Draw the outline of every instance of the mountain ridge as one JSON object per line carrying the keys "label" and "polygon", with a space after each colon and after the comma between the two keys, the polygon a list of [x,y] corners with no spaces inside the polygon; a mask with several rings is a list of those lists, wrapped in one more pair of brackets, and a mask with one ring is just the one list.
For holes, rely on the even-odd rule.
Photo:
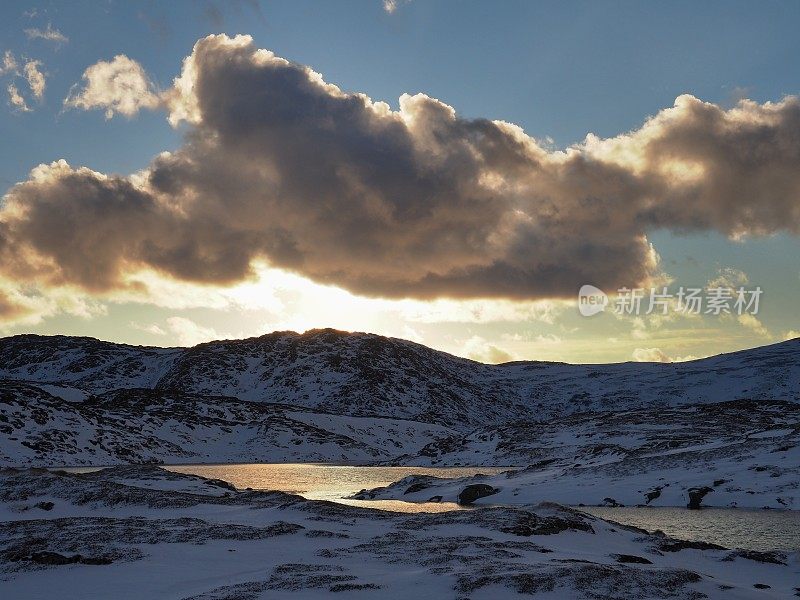
{"label": "mountain ridge", "polygon": [[[413,457],[436,440],[461,440],[480,428],[501,428],[516,421],[533,424],[523,436],[535,438],[536,425],[576,414],[630,411],[658,411],[686,405],[705,405],[735,400],[800,402],[800,339],[685,363],[621,363],[602,365],[576,365],[531,361],[486,365],[400,339],[325,329],[303,333],[277,332],[251,339],[208,342],[189,348],[121,345],[85,337],[22,335],[0,339],[0,462],[11,464],[176,461],[310,461],[381,462]],[[510,457],[533,457],[537,451],[524,441],[505,440],[511,447]],[[478,453],[445,453],[445,461],[493,460],[477,445]],[[218,415],[204,424],[197,415]]]}

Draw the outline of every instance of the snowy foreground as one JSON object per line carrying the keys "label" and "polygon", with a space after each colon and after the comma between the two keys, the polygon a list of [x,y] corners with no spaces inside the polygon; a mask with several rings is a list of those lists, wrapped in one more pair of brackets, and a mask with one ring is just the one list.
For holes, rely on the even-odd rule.
{"label": "snowy foreground", "polygon": [[800,555],[731,550],[651,535],[552,504],[513,508],[480,508],[442,513],[391,513],[310,500],[278,492],[235,491],[222,482],[168,472],[156,467],[116,467],[89,474],[7,469],[0,471],[0,589],[1,598],[117,599],[134,598],[214,599],[345,598],[519,598],[520,594],[546,598],[632,599],[641,598],[791,598],[800,593]]}

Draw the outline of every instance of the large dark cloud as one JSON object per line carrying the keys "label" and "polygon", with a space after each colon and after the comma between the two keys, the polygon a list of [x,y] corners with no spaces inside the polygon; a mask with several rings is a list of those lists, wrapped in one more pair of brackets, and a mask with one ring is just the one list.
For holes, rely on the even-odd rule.
{"label": "large dark cloud", "polygon": [[364,294],[398,297],[488,297],[539,298],[571,295],[585,281],[610,288],[646,282],[659,268],[645,236],[651,230],[716,231],[732,236],[798,231],[800,224],[800,102],[795,96],[765,106],[745,101],[730,111],[685,95],[636,131],[603,141],[592,137],[565,152],[550,152],[511,124],[458,118],[451,108],[428,96],[402,96],[398,112],[361,94],[344,93],[312,71],[255,48],[248,37],[211,36],[198,42],[173,88],[162,98],[172,122],[188,121],[191,129],[181,150],[155,158],[147,172],[130,178],[110,177],[61,163],[36,169],[29,180],[10,189],[0,216],[0,269],[9,278],[55,284],[74,284],[90,290],[110,290],[124,285],[125,276],[146,267],[183,280],[225,285],[248,277],[256,259]]}

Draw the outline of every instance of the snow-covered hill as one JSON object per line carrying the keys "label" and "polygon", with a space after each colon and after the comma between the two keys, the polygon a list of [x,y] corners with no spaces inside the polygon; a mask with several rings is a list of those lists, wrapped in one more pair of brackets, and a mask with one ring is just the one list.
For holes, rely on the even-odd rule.
{"label": "snow-covered hill", "polygon": [[122,389],[88,397],[81,402],[66,400],[29,383],[6,381],[0,384],[0,465],[104,465],[125,463],[250,462],[371,462],[390,459],[401,453],[418,452],[427,441],[454,434],[453,430],[438,425],[391,418],[341,416],[276,404],[241,401],[235,398],[143,389]]}
{"label": "snow-covered hill", "polygon": [[278,332],[251,339],[213,342],[186,349],[129,346],[80,337],[22,335],[0,339],[0,377],[67,386],[95,394],[122,388],[144,388],[225,396],[320,409],[337,414],[390,416],[451,425],[482,425],[529,417],[543,420],[552,416],[592,410],[609,410],[743,399],[800,400],[800,339],[685,363],[627,363],[603,365],[574,365],[533,361],[486,365],[440,352],[409,341],[362,333],[348,333],[327,329],[304,333]]}
{"label": "snow-covered hill", "polygon": [[474,425],[533,415],[509,384],[496,380],[496,368],[446,354],[410,342],[368,334],[315,330],[302,335],[291,332],[280,332],[244,340],[212,342],[187,349],[161,349],[112,344],[88,338],[17,336],[0,340],[0,377],[67,386],[95,394],[121,388],[146,388],[220,396],[313,408],[340,415],[393,417],[447,425]]}
{"label": "snow-covered hill", "polygon": [[[79,337],[20,335],[0,340],[0,460],[5,464],[99,464],[152,461],[176,462],[309,460],[347,462],[405,460],[416,465],[436,459],[442,464],[532,464],[555,448],[545,435],[564,416],[642,410],[637,422],[684,405],[703,405],[736,400],[800,402],[800,340],[679,364],[574,365],[539,362],[486,365],[443,353],[412,342],[363,333],[347,333],[326,329],[304,333],[279,332],[244,340],[210,342],[191,348],[136,347]],[[682,429],[703,432],[701,416],[694,424],[690,418]]]}

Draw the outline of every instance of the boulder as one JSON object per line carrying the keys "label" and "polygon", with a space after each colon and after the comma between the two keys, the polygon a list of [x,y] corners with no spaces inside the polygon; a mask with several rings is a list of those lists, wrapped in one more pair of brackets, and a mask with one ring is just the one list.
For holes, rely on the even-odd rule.
{"label": "boulder", "polygon": [[477,499],[493,495],[499,492],[500,490],[488,484],[471,484],[464,488],[458,495],[458,503],[464,505],[471,504]]}

